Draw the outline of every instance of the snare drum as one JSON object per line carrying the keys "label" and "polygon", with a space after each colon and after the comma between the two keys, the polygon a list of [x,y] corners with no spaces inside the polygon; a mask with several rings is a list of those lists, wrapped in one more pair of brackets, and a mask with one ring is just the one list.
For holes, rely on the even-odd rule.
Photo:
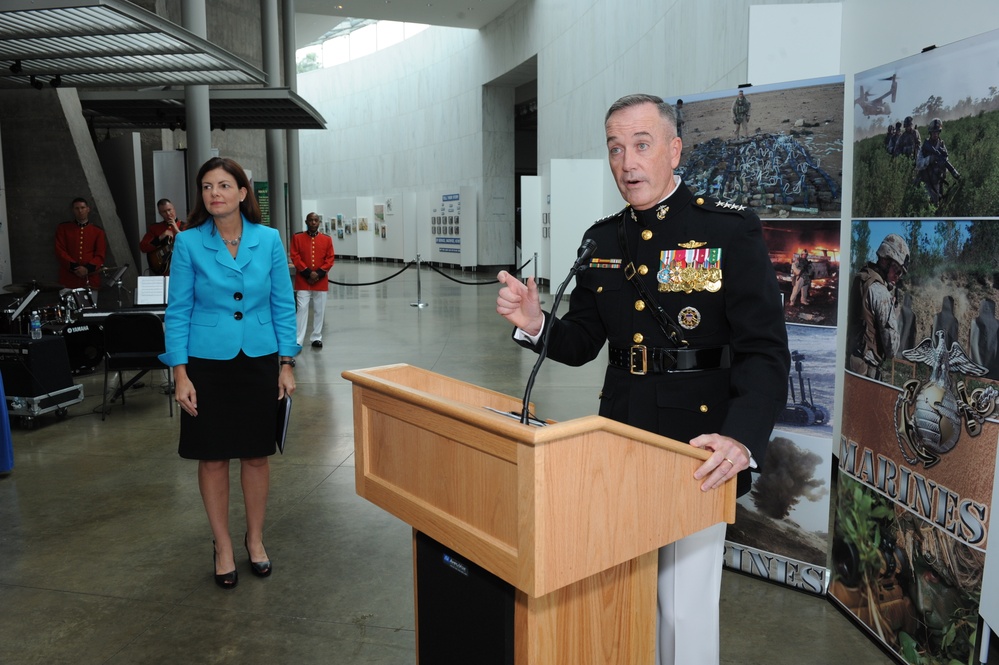
{"label": "snare drum", "polygon": [[39,309],[38,311],[40,318],[42,324],[55,323],[65,323],[68,319],[68,311],[61,305],[51,305]]}
{"label": "snare drum", "polygon": [[80,288],[72,289],[71,293],[77,307],[77,311],[95,310],[97,307],[91,288],[87,287],[85,288]]}
{"label": "snare drum", "polygon": [[66,312],[66,322],[73,320],[80,312],[96,309],[96,305],[91,288],[77,288],[75,289],[65,289],[59,293],[64,308]]}

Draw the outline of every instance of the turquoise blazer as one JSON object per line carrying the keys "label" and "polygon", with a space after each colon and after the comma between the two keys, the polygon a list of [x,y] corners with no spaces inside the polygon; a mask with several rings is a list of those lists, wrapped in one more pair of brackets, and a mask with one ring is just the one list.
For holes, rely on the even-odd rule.
{"label": "turquoise blazer", "polygon": [[296,342],[295,303],[286,254],[277,230],[243,219],[242,237],[235,258],[230,255],[210,218],[201,225],[177,234],[172,255],[165,323],[166,352],[158,357],[168,366],[187,364],[189,357],[219,360],[233,359],[241,351],[251,358],[278,352],[281,356],[296,356],[302,348]]}

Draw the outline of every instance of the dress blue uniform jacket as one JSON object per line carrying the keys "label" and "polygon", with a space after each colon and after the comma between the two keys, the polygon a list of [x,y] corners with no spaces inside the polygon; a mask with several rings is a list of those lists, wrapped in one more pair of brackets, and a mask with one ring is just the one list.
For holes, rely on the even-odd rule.
{"label": "dress blue uniform jacket", "polygon": [[233,359],[241,351],[252,358],[277,353],[283,356],[296,356],[302,348],[296,342],[295,303],[286,255],[277,230],[243,219],[242,235],[235,258],[229,253],[210,217],[206,222],[177,236],[174,245],[165,322],[166,352],[158,357],[169,366],[187,364],[189,357],[219,360]]}
{"label": "dress blue uniform jacket", "polygon": [[[576,367],[596,358],[605,343],[623,349],[639,343],[651,347],[673,347],[625,276],[625,264],[617,229],[623,223],[629,253],[640,278],[669,316],[680,324],[678,315],[685,312],[694,317],[683,334],[691,349],[728,345],[732,367],[638,376],[616,366],[608,366],[600,397],[600,415],[684,442],[701,434],[716,433],[732,437],[745,445],[761,468],[774,422],[786,399],[790,361],[780,293],[757,216],[750,211],[692,195],[683,183],[665,200],[661,218],[654,209],[637,213],[638,222],[631,219],[630,208],[595,223],[583,236],[597,242],[593,267],[577,275],[567,314],[552,321],[548,354],[552,360]],[[716,291],[660,291],[663,251],[677,250],[690,242],[721,251],[722,286]],[[739,475],[738,494],[749,490],[750,479],[748,471]],[[539,344],[518,343],[538,351]]]}

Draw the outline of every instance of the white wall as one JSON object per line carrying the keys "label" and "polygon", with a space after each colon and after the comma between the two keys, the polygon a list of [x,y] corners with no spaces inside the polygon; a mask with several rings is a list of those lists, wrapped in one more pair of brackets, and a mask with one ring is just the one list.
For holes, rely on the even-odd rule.
{"label": "white wall", "polygon": [[[525,0],[480,31],[432,28],[398,45],[348,64],[299,76],[298,91],[327,118],[329,130],[300,132],[304,198],[422,193],[469,185],[477,190],[481,224],[490,224],[478,243],[481,266],[514,263],[513,205],[505,224],[492,204],[508,191],[483,160],[496,149],[489,133],[495,130],[495,118],[484,117],[483,107],[491,98],[482,88],[537,55],[538,119],[538,175],[547,175],[553,159],[605,159],[603,116],[610,103],[624,94],[641,91],[670,96],[736,87],[747,80],[750,6],[804,4],[772,0]],[[846,90],[852,90],[852,73],[916,53],[929,44],[939,45],[999,27],[992,0],[965,0],[942,7],[936,0],[843,0],[842,5],[842,71],[847,77]],[[621,199],[608,173],[604,180],[604,209],[591,213],[594,220],[617,209]],[[825,27],[777,23],[774,34],[784,30],[822,31]],[[853,152],[848,140],[843,163],[849,164]]]}
{"label": "white wall", "polygon": [[[478,191],[480,266],[514,263],[513,173],[502,177],[495,174],[497,120],[488,109],[499,92],[484,92],[485,87],[537,54],[539,122],[538,173],[546,176],[551,159],[605,159],[603,115],[612,100],[635,91],[678,94],[735,86],[745,80],[750,0],[678,0],[651,2],[644,0],[525,0],[479,32],[433,27],[400,44],[354,62],[298,76],[298,91],[326,117],[329,130],[300,132],[304,198],[370,195],[378,198],[389,192],[425,192],[470,185]],[[603,182],[605,209],[591,211],[592,221],[614,210],[621,200],[609,174]],[[700,39],[680,40],[676,35],[703,35]],[[504,220],[499,205],[509,212]]]}

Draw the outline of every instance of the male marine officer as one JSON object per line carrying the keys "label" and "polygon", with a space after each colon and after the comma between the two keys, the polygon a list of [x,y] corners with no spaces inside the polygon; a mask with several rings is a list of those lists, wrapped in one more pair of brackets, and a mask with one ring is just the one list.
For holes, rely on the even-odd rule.
{"label": "male marine officer", "polygon": [[[551,321],[549,357],[575,367],[596,358],[606,341],[609,345],[609,363],[600,397],[600,414],[713,452],[694,474],[703,491],[712,491],[740,472],[739,493],[749,491],[748,467],[762,464],[777,413],[784,406],[790,362],[780,294],[757,216],[743,207],[694,196],[673,172],[680,160],[682,141],[677,137],[674,108],[653,95],[629,95],[612,104],[604,120],[611,171],[627,208],[596,223],[583,235],[598,245],[589,269],[578,275],[566,316]],[[725,523],[720,523],[660,549],[659,573],[657,662],[661,665],[718,664],[719,602]],[[504,271],[498,277],[502,284],[496,310],[517,328],[514,335],[522,345],[536,350],[545,320],[533,278],[525,285]]]}

